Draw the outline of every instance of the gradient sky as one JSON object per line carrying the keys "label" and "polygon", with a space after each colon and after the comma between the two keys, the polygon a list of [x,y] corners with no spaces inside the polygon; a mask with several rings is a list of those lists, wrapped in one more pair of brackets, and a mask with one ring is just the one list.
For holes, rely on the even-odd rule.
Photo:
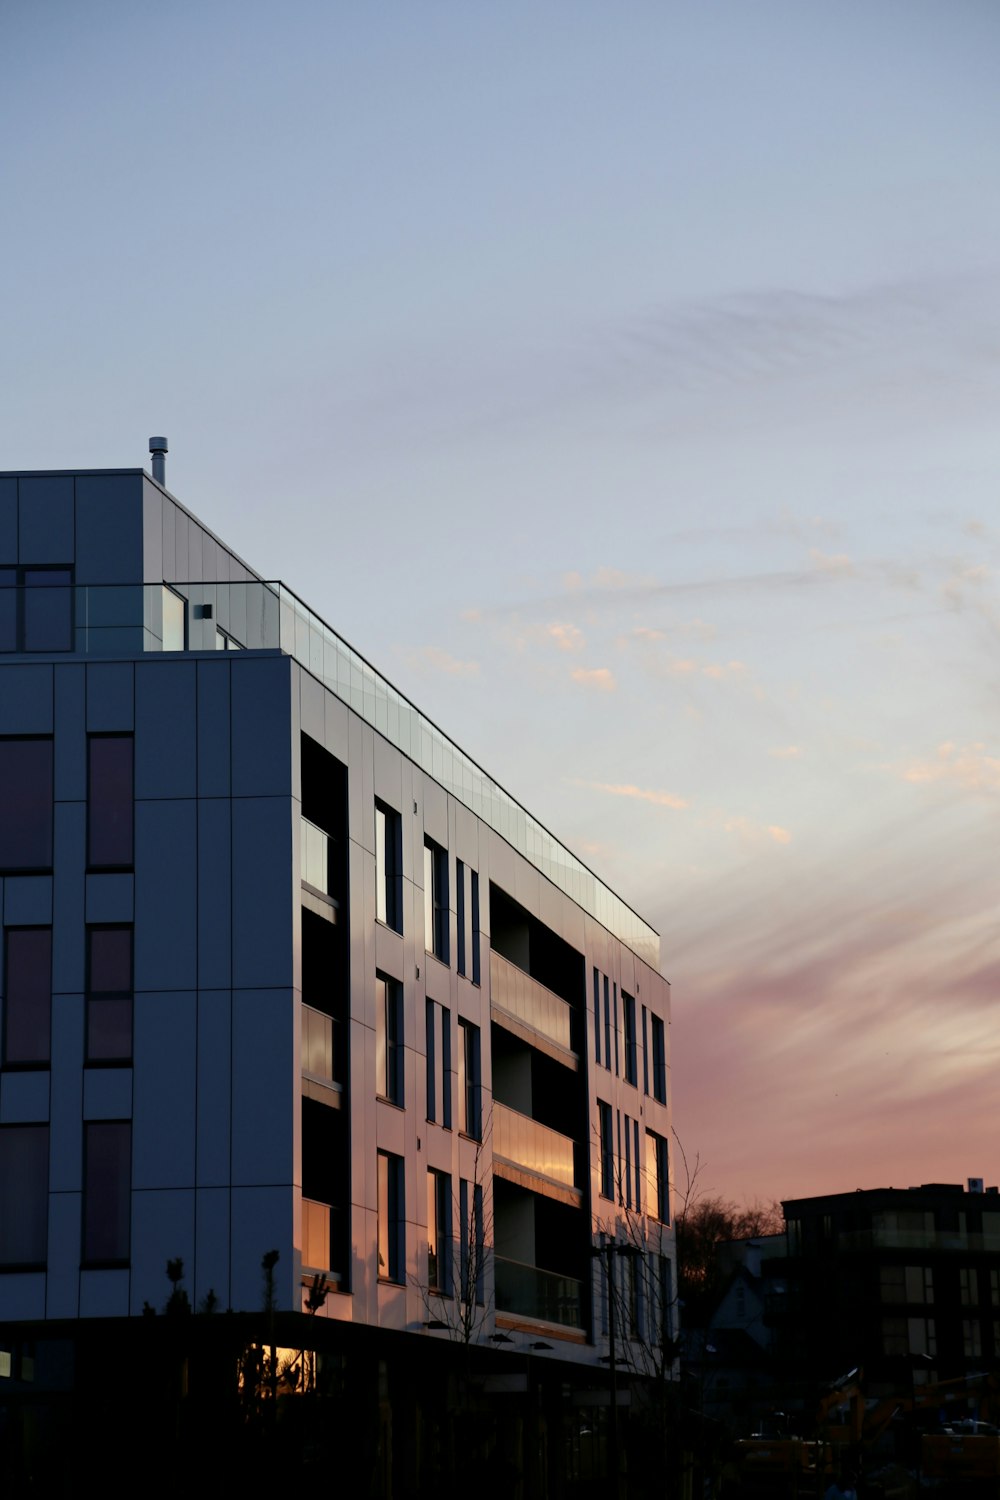
{"label": "gradient sky", "polygon": [[1000,1068],[998,648],[1000,644],[1000,8],[986,0],[729,0],[609,4],[208,0],[6,0],[0,7],[3,313],[0,328],[0,468],[146,465],[149,433],[169,434],[168,486],[267,576],[282,577],[659,928],[672,993],[675,1124],[706,1189],[742,1199],[1000,1174],[994,1147]]}

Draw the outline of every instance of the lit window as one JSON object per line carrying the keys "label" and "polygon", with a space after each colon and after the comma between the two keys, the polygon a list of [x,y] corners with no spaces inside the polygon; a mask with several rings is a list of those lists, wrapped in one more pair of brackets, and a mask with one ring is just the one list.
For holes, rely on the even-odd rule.
{"label": "lit window", "polygon": [[11,928],[6,931],[3,1018],[3,1057],[6,1066],[48,1066],[50,1053],[52,941],[51,927],[33,928]]}
{"label": "lit window", "polygon": [[187,600],[164,583],[162,590],[162,614],[163,624],[162,647],[163,651],[183,651],[187,649]]}
{"label": "lit window", "polygon": [[131,735],[102,735],[88,737],[88,866],[92,869],[130,869],[133,862],[133,739]]}
{"label": "lit window", "polygon": [[400,1157],[379,1151],[377,1161],[378,1178],[377,1187],[377,1246],[379,1279],[401,1283],[405,1269],[405,1237],[404,1163]]}
{"label": "lit window", "polygon": [[51,869],[53,840],[53,743],[51,738],[0,738],[0,871],[12,872]]}
{"label": "lit window", "polygon": [[87,935],[87,1061],[91,1063],[127,1063],[132,1057],[132,926],[88,927]]}
{"label": "lit window", "polygon": [[375,808],[376,889],[376,918],[400,934],[403,930],[402,857],[402,827],[400,815],[390,808],[376,801]]}
{"label": "lit window", "polygon": [[400,982],[378,973],[376,979],[377,1034],[376,1039],[376,1084],[378,1095],[401,1107],[404,1103],[403,1046],[403,988]]}

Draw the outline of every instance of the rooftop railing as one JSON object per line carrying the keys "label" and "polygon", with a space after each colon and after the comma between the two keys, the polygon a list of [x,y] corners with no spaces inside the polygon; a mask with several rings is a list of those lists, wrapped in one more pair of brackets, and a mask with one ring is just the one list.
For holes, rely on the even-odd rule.
{"label": "rooftop railing", "polygon": [[361,717],[505,839],[551,881],[653,968],[659,969],[659,935],[554,836],[287,587],[275,581],[109,585],[52,586],[44,588],[4,588],[0,578],[0,651],[43,652],[73,651],[98,656],[134,655],[146,651],[273,649],[290,654]]}

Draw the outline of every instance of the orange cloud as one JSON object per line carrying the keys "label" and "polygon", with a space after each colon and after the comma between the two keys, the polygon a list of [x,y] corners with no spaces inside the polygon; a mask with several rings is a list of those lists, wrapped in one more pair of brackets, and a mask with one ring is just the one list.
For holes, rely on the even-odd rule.
{"label": "orange cloud", "polygon": [[770,756],[780,759],[789,759],[798,758],[802,753],[799,747],[795,745],[791,745],[783,747],[776,747],[769,752]]}
{"label": "orange cloud", "polygon": [[575,625],[555,622],[545,627],[546,633],[554,642],[560,650],[572,652],[582,650],[585,644],[585,639],[581,631]]}
{"label": "orange cloud", "polygon": [[814,565],[821,572],[846,576],[853,575],[855,571],[852,559],[846,553],[831,554],[823,552],[816,548],[810,548],[810,556]]}
{"label": "orange cloud", "polygon": [[985,744],[979,741],[961,749],[951,742],[944,742],[939,748],[935,759],[914,762],[902,770],[902,779],[913,784],[948,783],[967,791],[991,793],[1000,791],[1000,757],[985,754]]}
{"label": "orange cloud", "polygon": [[612,795],[646,801],[655,805],[668,807],[677,810],[688,808],[688,800],[665,791],[652,789],[645,789],[629,784],[611,784],[590,782],[585,784],[596,790]]}
{"label": "orange cloud", "polygon": [[572,680],[586,686],[592,687],[605,692],[616,691],[617,683],[612,672],[606,668],[587,669],[583,668],[575,668],[571,674]]}

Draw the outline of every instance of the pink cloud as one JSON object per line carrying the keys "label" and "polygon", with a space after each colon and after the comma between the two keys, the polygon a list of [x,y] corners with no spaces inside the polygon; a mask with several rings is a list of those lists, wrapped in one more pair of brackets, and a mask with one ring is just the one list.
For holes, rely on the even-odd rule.
{"label": "pink cloud", "polygon": [[572,680],[583,685],[607,692],[616,691],[617,683],[612,672],[606,668],[587,669],[583,668],[575,668],[571,674]]}

